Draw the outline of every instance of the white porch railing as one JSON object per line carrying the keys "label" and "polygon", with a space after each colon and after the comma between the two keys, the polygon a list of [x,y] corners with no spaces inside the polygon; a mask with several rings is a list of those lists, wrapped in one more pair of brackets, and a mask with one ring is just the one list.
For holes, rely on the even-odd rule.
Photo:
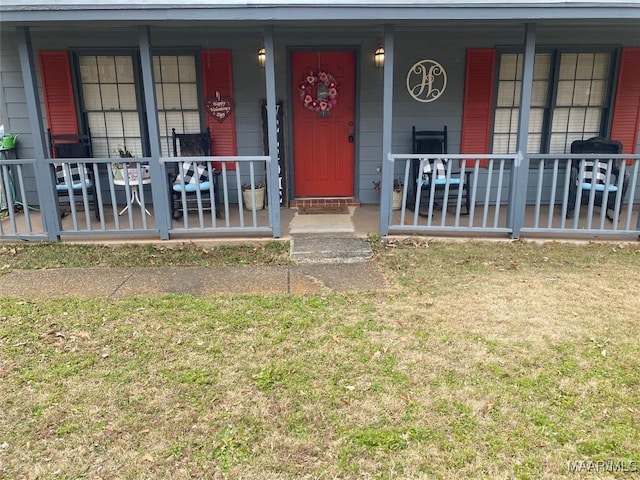
{"label": "white porch railing", "polygon": [[[508,173],[512,171],[516,156],[496,155],[467,155],[457,154],[443,155],[429,154],[427,158],[416,158],[416,154],[392,154],[387,157],[393,166],[387,170],[393,172],[403,185],[403,199],[399,211],[387,211],[388,227],[390,232],[452,233],[457,232],[511,233],[507,212],[508,189],[509,182]],[[442,176],[443,181],[439,186],[432,180],[423,187],[424,169],[427,160],[446,160],[447,169]],[[453,189],[451,181],[454,177],[462,182],[454,195],[450,194]],[[380,195],[392,195],[384,187]]]}
{"label": "white porch railing", "polygon": [[[534,214],[532,218],[528,218],[521,229],[522,233],[561,233],[573,235],[607,235],[640,234],[639,197],[640,192],[639,179],[640,155],[624,154],[592,154],[548,155],[530,155],[530,172],[535,174],[535,180],[529,183],[529,190],[535,193]],[[578,179],[590,175],[588,165],[596,161],[602,166],[603,182],[596,188],[582,189]],[[570,166],[573,161],[573,174]]]}
{"label": "white porch railing", "polygon": [[[162,229],[166,231],[165,236],[181,234],[274,234],[274,225],[279,225],[279,192],[277,187],[269,189],[270,156],[237,156],[233,157],[197,157],[161,158],[154,168],[160,168],[162,181],[153,183],[149,174],[149,159],[135,158],[120,159],[98,158],[48,159],[41,163],[31,159],[0,160],[0,240],[37,239],[54,241],[67,236],[89,237],[93,239],[108,238],[163,237]],[[172,220],[169,206],[170,186],[167,169],[173,167],[180,171],[185,160],[203,162],[207,167],[206,174],[216,190],[209,199],[196,185],[193,206],[185,195],[178,201],[181,218]],[[71,168],[80,165],[79,172],[78,189],[66,188],[56,191],[53,163],[62,164],[69,179],[72,175]],[[266,194],[264,210],[257,201],[258,184],[266,185]],[[247,206],[243,198],[243,184],[254,202]],[[47,203],[43,198],[53,198],[55,208],[39,208]],[[69,202],[59,203],[60,193],[69,198]],[[45,184],[45,193],[33,187]],[[113,162],[124,168],[118,172]],[[212,168],[212,163],[219,167],[218,171]],[[39,174],[41,182],[33,181]],[[153,195],[163,189],[163,195]]]}
{"label": "white porch railing", "polygon": [[[640,154],[619,154],[529,155],[524,161],[516,155],[445,155],[427,154],[430,160],[449,159],[440,186],[432,182],[423,187],[425,159],[416,158],[416,154],[390,154],[384,176],[392,175],[403,183],[402,201],[399,210],[391,210],[393,178],[382,182],[381,233],[506,233],[516,238],[522,233],[537,234],[562,234],[574,237],[611,235],[640,236]],[[603,166],[602,175],[605,180],[593,188],[582,188],[577,179],[588,177],[588,162],[599,161]],[[520,169],[526,169],[528,181],[523,191],[512,191]],[[453,177],[466,183],[466,192],[459,188],[452,194],[449,189]],[[469,209],[467,213],[464,195],[468,195]],[[571,162],[575,162],[572,175]]]}

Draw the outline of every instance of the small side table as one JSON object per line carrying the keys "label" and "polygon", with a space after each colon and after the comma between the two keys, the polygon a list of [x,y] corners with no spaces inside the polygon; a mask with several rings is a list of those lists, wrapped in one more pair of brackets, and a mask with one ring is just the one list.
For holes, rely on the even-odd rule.
{"label": "small side table", "polygon": [[[128,183],[131,190],[130,203],[125,206],[119,213],[120,216],[131,207],[134,202],[138,204],[142,209],[142,205],[140,200],[139,191],[146,185],[151,183],[151,178],[147,177],[143,177],[142,179],[129,179]],[[124,179],[114,178],[113,183],[119,186],[126,186],[127,184]],[[145,208],[146,214],[150,216],[150,212]]]}

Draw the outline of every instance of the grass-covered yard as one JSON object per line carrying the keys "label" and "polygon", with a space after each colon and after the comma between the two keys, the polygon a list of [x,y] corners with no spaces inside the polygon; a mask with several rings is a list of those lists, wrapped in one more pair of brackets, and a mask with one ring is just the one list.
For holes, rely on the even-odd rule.
{"label": "grass-covered yard", "polygon": [[[0,479],[207,479],[211,478],[256,479],[465,479],[640,478],[640,245],[615,243],[580,245],[513,242],[423,242],[418,240],[375,245],[375,259],[395,286],[391,291],[369,294],[309,296],[228,296],[199,298],[176,296],[114,300],[0,298]],[[69,266],[70,258],[82,263],[91,250],[92,264],[101,264],[100,247],[10,247],[0,247],[0,265],[3,269]],[[244,247],[236,263],[286,263],[286,246]],[[161,265],[174,249],[125,247],[119,252],[133,263]],[[216,265],[213,252],[190,246],[166,264],[206,257]],[[54,248],[45,258],[35,262],[38,248]]]}

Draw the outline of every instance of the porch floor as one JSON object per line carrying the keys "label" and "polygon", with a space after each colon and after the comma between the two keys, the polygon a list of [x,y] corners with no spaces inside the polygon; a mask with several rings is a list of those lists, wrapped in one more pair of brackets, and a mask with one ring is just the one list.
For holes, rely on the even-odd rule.
{"label": "porch floor", "polygon": [[[349,207],[350,216],[337,214],[323,215],[299,215],[297,208],[281,208],[281,238],[286,240],[299,233],[349,233],[361,238],[379,232],[379,206],[373,203]],[[87,232],[88,228],[83,214],[78,214],[78,227],[83,233],[66,233],[61,236],[62,241],[69,243],[101,242],[106,243],[161,242],[155,230],[153,209],[149,208],[151,215],[146,215],[146,230],[139,207],[135,207],[129,216],[128,211],[119,216],[107,208],[105,214],[105,230],[118,228],[125,231],[109,233],[102,232],[100,222],[91,214],[91,227],[96,233]],[[264,232],[209,232],[184,229],[184,219],[173,221],[173,229],[182,229],[170,232],[171,241],[235,241],[272,239],[271,235]],[[236,205],[230,205],[228,221],[224,217],[216,219],[216,226],[233,228],[248,227],[269,227],[268,209],[257,211],[255,224],[250,211],[239,211]],[[613,236],[609,234],[578,235],[568,232],[526,233],[520,237],[536,239],[597,240],[617,239],[627,241],[638,241],[638,235],[621,233]],[[425,236],[433,237],[506,239],[507,235],[501,232],[432,232]],[[39,211],[30,211],[31,233],[44,234]],[[24,212],[18,212],[15,216],[15,230],[20,234],[27,232]],[[535,211],[532,205],[526,209],[524,227],[534,226]],[[2,223],[2,236],[15,233],[9,219],[5,216],[0,219]],[[188,228],[198,227],[199,221],[197,212],[190,212],[187,219]],[[63,228],[72,231],[74,227],[72,215],[66,215],[62,220]],[[552,225],[557,229],[561,221],[560,208],[554,208]],[[445,216],[445,226],[453,226],[455,221],[454,211],[450,209]],[[481,225],[483,212],[478,206],[474,212],[474,226]],[[441,224],[441,210],[435,209],[431,223],[435,227]],[[593,228],[599,227],[600,210],[595,208],[592,223]],[[586,212],[581,212],[577,228],[582,229],[586,227]],[[413,224],[413,212],[407,208],[405,215],[405,225]],[[540,213],[540,227],[546,226],[548,212],[544,209]],[[211,227],[212,221],[210,212],[204,212],[204,227]],[[393,224],[399,226],[401,211],[396,209],[393,213]],[[505,225],[506,208],[501,208],[498,225]],[[469,217],[465,215],[459,218],[459,227],[468,226]],[[427,225],[427,217],[419,216],[418,225]],[[612,221],[605,219],[604,229],[612,229]],[[488,223],[493,225],[493,209],[488,212]],[[638,213],[636,207],[631,224],[636,225]],[[411,232],[390,234],[392,236],[409,236]],[[573,228],[573,220],[566,220],[566,228]],[[627,210],[623,210],[623,215],[618,228],[622,227]]]}

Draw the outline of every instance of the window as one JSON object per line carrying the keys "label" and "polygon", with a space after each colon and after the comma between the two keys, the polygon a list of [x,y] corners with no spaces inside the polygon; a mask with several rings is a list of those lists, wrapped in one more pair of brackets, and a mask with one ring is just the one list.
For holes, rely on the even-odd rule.
{"label": "window", "polygon": [[602,128],[608,102],[607,93],[609,89],[610,57],[609,53],[565,53],[560,56],[557,91],[550,130],[550,153],[560,153],[569,152],[571,141],[585,139],[603,134]]}
{"label": "window", "polygon": [[[567,153],[573,140],[584,139],[603,134],[608,112],[611,71],[611,52],[599,52],[583,53],[556,52],[536,53],[535,57],[527,149],[528,153]],[[493,153],[515,153],[523,61],[523,55],[516,53],[503,53],[499,57],[498,87],[493,130]]]}
{"label": "window", "polygon": [[201,131],[201,127],[199,107],[195,56],[191,55],[153,56],[153,63],[159,124],[162,152],[162,156],[172,156],[171,129],[175,127],[176,133],[196,133]]}
{"label": "window", "polygon": [[119,149],[127,148],[135,157],[140,157],[143,153],[139,115],[135,81],[133,57],[125,55],[109,56],[82,55],[78,56],[83,106],[91,132],[94,157],[119,157]]}
{"label": "window", "polygon": [[[119,149],[126,147],[136,157],[143,156],[143,140],[141,136],[139,104],[135,82],[134,67],[134,60],[132,56],[106,56],[82,55],[78,57],[81,83],[83,107],[92,136],[94,157],[119,157]],[[163,156],[172,156],[171,129],[175,128],[177,133],[195,133],[201,131],[196,68],[196,57],[192,55],[153,56],[153,64],[162,152]]]}

